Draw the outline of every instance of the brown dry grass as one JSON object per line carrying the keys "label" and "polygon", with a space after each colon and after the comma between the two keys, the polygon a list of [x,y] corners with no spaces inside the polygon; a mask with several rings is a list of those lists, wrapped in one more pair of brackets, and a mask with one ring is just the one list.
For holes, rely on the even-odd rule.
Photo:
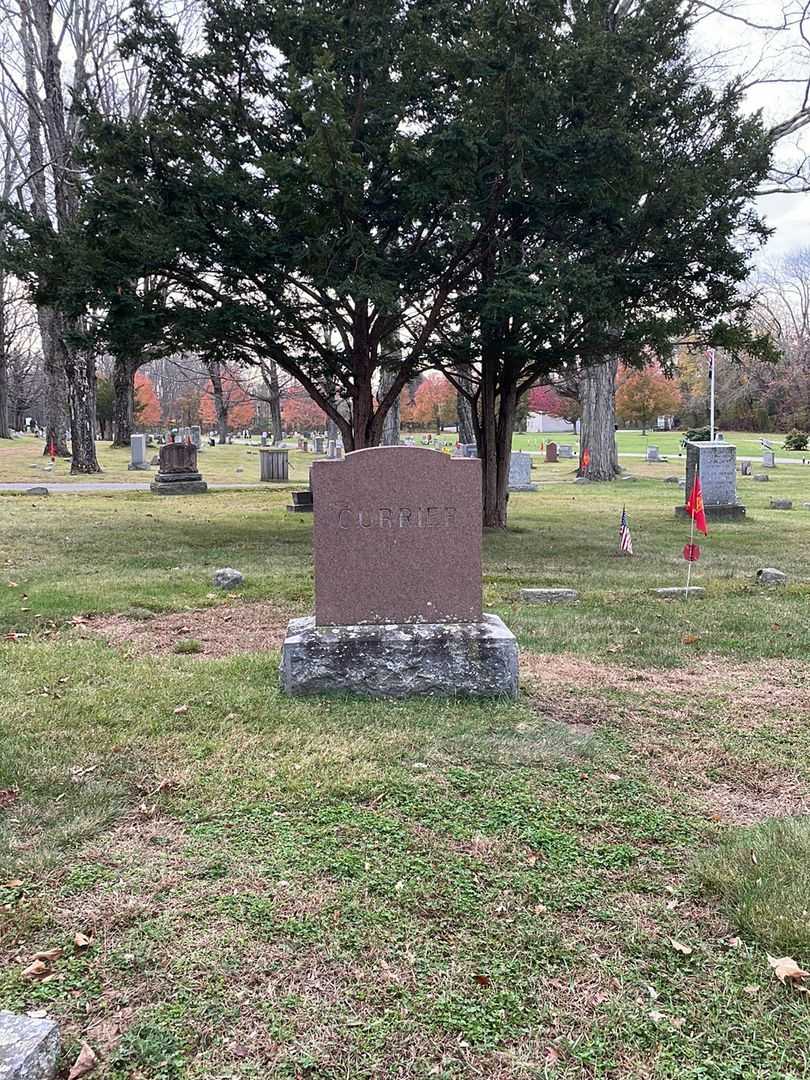
{"label": "brown dry grass", "polygon": [[85,619],[76,627],[80,633],[97,635],[134,656],[172,654],[180,641],[193,639],[202,643],[202,651],[190,655],[205,659],[215,659],[241,653],[277,651],[283,642],[288,621],[298,613],[275,603],[261,601],[250,603],[233,602],[226,605],[155,616],[145,619],[136,619],[122,615],[97,616]]}

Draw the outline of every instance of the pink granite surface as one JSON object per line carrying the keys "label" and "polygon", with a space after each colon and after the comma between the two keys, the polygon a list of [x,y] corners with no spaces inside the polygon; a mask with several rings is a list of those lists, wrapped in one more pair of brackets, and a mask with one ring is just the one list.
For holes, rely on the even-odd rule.
{"label": "pink granite surface", "polygon": [[319,460],[312,465],[311,477],[315,510],[314,535],[316,625],[342,625],[423,622],[478,622],[482,616],[481,561],[481,472],[479,459],[454,459],[438,451],[417,447],[375,447],[349,453],[344,460]]}

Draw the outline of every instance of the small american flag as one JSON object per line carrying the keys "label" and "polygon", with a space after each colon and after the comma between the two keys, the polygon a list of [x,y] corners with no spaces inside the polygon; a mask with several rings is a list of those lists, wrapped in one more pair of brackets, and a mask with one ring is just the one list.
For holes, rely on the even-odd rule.
{"label": "small american flag", "polygon": [[633,554],[632,540],[625,507],[623,507],[621,516],[619,529],[620,551],[625,554],[629,555]]}

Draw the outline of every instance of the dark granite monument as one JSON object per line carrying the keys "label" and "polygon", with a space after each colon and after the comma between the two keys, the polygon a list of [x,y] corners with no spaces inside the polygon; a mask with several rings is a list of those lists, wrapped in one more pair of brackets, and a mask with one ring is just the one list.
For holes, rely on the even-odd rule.
{"label": "dark granite monument", "polygon": [[[710,520],[739,520],[745,516],[745,507],[736,500],[736,447],[721,441],[709,442],[687,442],[685,500],[689,499],[693,487],[695,472],[699,469],[706,517]],[[677,516],[688,517],[688,513],[685,505],[674,508]]]}
{"label": "dark granite monument", "polygon": [[315,617],[291,620],[283,650],[281,674],[283,689],[292,694],[350,691],[366,695],[400,697],[413,694],[514,695],[517,691],[517,645],[514,637],[498,617],[482,613],[481,560],[481,466],[478,458],[454,458],[431,449],[412,447],[377,447],[349,453],[343,461],[316,461],[311,470],[314,509]]}
{"label": "dark granite monument", "polygon": [[170,442],[160,448],[158,473],[150,486],[152,493],[166,495],[182,495],[206,492],[208,488],[198,470],[197,461],[197,450],[193,443],[189,442]]}

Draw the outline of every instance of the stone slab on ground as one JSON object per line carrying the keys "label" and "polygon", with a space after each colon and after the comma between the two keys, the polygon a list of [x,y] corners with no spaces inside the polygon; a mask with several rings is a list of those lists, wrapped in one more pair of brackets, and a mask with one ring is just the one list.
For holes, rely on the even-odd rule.
{"label": "stone slab on ground", "polygon": [[[721,506],[711,506],[705,505],[704,508],[706,518],[711,521],[727,521],[740,520],[744,518],[746,513],[746,507],[740,503],[735,505]],[[675,511],[676,518],[677,517],[689,520],[689,514],[685,506],[676,506]]]}
{"label": "stone slab on ground", "polygon": [[56,1073],[56,1067],[60,1044],[59,1031],[56,1022],[46,1019],[37,1019],[0,1010],[0,1080],[52,1080]]}
{"label": "stone slab on ground", "polygon": [[419,623],[316,626],[314,617],[291,619],[282,651],[280,674],[283,691],[293,696],[345,692],[372,697],[397,698],[415,695],[479,697],[516,696],[518,687],[518,651],[515,637],[498,616],[485,613],[480,622],[458,623]]}
{"label": "stone slab on ground", "polygon": [[[672,599],[682,599],[686,598],[687,591],[686,587],[666,587],[653,590],[655,595],[661,598]],[[705,589],[701,587],[690,586],[688,590],[688,598],[705,598]]]}
{"label": "stone slab on ground", "polygon": [[765,586],[780,586],[786,584],[787,580],[787,576],[784,572],[772,567],[765,567],[757,570],[756,575],[756,580],[757,584]]}
{"label": "stone slab on ground", "polygon": [[26,495],[39,496],[47,496],[49,493],[49,488],[42,486],[37,486],[27,489],[25,492]]}
{"label": "stone slab on ground", "polygon": [[770,477],[766,474],[753,474],[753,480],[759,482],[769,482]]}
{"label": "stone slab on ground", "polygon": [[578,598],[578,592],[570,588],[522,588],[519,595],[523,601],[536,604],[547,604],[570,603],[575,602]]}
{"label": "stone slab on ground", "polygon": [[792,500],[786,499],[772,499],[770,501],[770,508],[778,510],[789,510],[793,509],[793,504]]}

